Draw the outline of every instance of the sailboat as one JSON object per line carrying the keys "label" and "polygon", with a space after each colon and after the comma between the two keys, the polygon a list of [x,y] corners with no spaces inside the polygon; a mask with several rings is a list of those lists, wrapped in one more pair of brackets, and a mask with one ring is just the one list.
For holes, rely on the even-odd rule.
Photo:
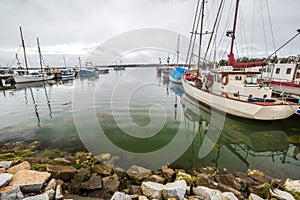
{"label": "sailboat", "polygon": [[29,71],[28,68],[26,53],[24,40],[23,38],[22,29],[20,26],[20,31],[22,44],[23,48],[24,58],[26,69],[26,71],[20,70],[16,70],[15,73],[13,77],[16,84],[33,82],[44,81],[54,79],[55,75],[48,73],[43,72],[42,65],[42,58],[39,44],[39,40],[37,37],[37,42],[39,54],[39,56],[41,71],[33,70]]}
{"label": "sailboat", "polygon": [[[196,76],[186,74],[182,80],[182,83],[185,93],[201,103],[225,113],[228,114],[244,118],[259,120],[276,120],[288,118],[300,109],[299,104],[272,97],[272,88],[258,83],[257,75],[261,72],[253,70],[254,67],[261,66],[266,66],[265,62],[238,63],[234,58],[233,49],[237,19],[239,0],[236,0],[236,4],[234,20],[233,31],[226,34],[231,35],[231,47],[228,61],[228,65],[214,72],[209,72],[201,78],[198,72]],[[204,10],[204,0],[202,3],[202,14],[201,23],[203,26]],[[201,47],[202,34],[200,34],[199,42]],[[198,66],[200,66],[200,52],[198,58]],[[202,25],[200,28],[200,33],[202,33]]]}

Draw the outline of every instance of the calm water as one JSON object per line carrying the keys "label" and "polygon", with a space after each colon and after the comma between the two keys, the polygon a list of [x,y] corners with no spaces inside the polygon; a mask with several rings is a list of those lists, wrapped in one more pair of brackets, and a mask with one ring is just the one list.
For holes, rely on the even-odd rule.
{"label": "calm water", "polygon": [[30,85],[22,85],[16,89],[0,91],[0,144],[17,141],[30,142],[36,140],[41,141],[41,149],[58,149],[71,152],[88,150],[95,154],[110,153],[113,157],[114,164],[125,169],[134,164],[145,166],[152,169],[157,169],[169,163],[172,167],[189,169],[194,167],[211,166],[226,168],[230,171],[245,171],[249,168],[259,169],[275,177],[283,178],[288,177],[296,179],[300,179],[300,131],[299,116],[294,116],[286,120],[266,122],[253,121],[226,116],[220,113],[212,111],[194,101],[184,94],[182,88],[157,75],[155,68],[132,68],[121,71],[110,70],[109,74],[101,74],[97,77],[89,79],[77,79],[66,81],[55,81]]}

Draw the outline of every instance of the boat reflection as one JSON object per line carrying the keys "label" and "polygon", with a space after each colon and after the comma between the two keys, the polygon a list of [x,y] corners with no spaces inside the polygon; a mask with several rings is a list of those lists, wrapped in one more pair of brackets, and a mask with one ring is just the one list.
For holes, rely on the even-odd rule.
{"label": "boat reflection", "polygon": [[[220,126],[223,120],[218,121],[214,120],[216,115],[224,115],[221,113],[212,113],[210,109],[194,100],[185,94],[183,94],[181,101],[183,112],[183,118],[187,133],[196,136],[189,150],[175,163],[185,168],[197,168],[207,166],[213,166],[220,169],[226,168],[232,171],[245,171],[250,168],[257,168],[267,173],[274,174],[274,169],[279,177],[292,177],[293,170],[300,170],[299,149],[300,143],[289,143],[289,136],[286,131],[286,121],[255,121],[229,116],[225,116],[224,124]],[[210,150],[202,158],[198,158],[204,150]],[[221,133],[218,135],[218,131]],[[183,165],[183,160],[185,161]],[[218,130],[221,127],[222,129]]]}

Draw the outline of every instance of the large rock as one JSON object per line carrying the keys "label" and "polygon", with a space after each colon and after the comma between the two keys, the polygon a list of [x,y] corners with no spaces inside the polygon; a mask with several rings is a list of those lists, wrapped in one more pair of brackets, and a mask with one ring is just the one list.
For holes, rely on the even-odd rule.
{"label": "large rock", "polygon": [[274,190],[271,189],[269,190],[271,197],[278,199],[291,200],[295,200],[295,198],[289,193],[278,189],[274,189]]}
{"label": "large rock", "polygon": [[5,186],[7,187],[0,188],[0,199],[7,200],[20,200],[24,198],[24,196],[20,189],[20,187],[16,186]]}
{"label": "large rock", "polygon": [[47,166],[46,168],[47,172],[50,172],[51,174],[51,178],[62,179],[60,180],[67,181],[73,178],[75,174],[76,170],[74,167],[70,166]]}
{"label": "large rock", "polygon": [[128,176],[133,180],[136,181],[141,181],[145,179],[150,176],[151,172],[151,170],[138,166],[134,165],[130,167],[127,171]]}
{"label": "large rock", "polygon": [[150,199],[155,199],[162,200],[163,198],[162,193],[162,189],[163,191],[164,186],[163,184],[151,182],[143,182],[141,186],[142,190],[142,193]]}
{"label": "large rock", "polygon": [[25,161],[8,169],[7,172],[11,174],[16,174],[16,172],[18,172],[20,170],[27,170],[31,169],[31,166],[29,162],[27,161]]}
{"label": "large rock", "polygon": [[103,180],[103,187],[108,191],[115,192],[117,191],[120,184],[120,180],[119,182],[118,177],[115,173],[114,175],[108,177],[104,177]]}
{"label": "large rock", "polygon": [[49,200],[49,198],[47,194],[39,194],[41,195],[37,195],[24,198],[23,200]]}
{"label": "large rock", "polygon": [[201,198],[199,199],[206,200],[217,199],[221,199],[222,197],[222,193],[218,190],[208,188],[204,186],[198,186],[192,189],[193,194],[198,196]]}
{"label": "large rock", "polygon": [[102,178],[101,176],[96,174],[95,172],[94,174],[92,174],[89,180],[85,182],[81,183],[80,188],[87,189],[91,189],[89,190],[96,189],[101,189],[102,187]]}
{"label": "large rock", "polygon": [[3,161],[1,162],[0,163],[0,168],[2,168],[9,169],[7,168],[11,167],[12,163],[12,161]]}
{"label": "large rock", "polygon": [[93,169],[91,170],[95,173],[103,175],[111,175],[113,170],[113,168],[108,165],[106,165],[102,163],[94,165]]}
{"label": "large rock", "polygon": [[12,174],[7,173],[4,173],[0,174],[0,188],[4,186],[8,185],[8,184],[11,180],[13,176]]}
{"label": "large rock", "polygon": [[215,178],[218,183],[222,183],[222,184],[230,186],[235,189],[238,190],[239,190],[241,189],[241,185],[239,183],[232,174],[218,174],[220,175],[216,175]]}
{"label": "large rock", "polygon": [[299,192],[300,194],[300,180],[295,180],[287,179],[284,184],[283,187],[286,190],[290,192]]}
{"label": "large rock", "polygon": [[202,173],[197,175],[196,186],[204,186],[206,187],[215,189],[217,185],[216,181],[215,183],[211,175],[207,175],[207,174]]}
{"label": "large rock", "polygon": [[162,191],[162,192],[164,199],[175,198],[177,200],[183,200],[186,192],[187,185],[185,181],[184,180],[180,180],[173,183],[169,183],[165,185]]}
{"label": "large rock", "polygon": [[267,183],[271,182],[272,178],[268,176],[267,176],[262,172],[258,170],[253,170],[249,169],[248,172],[248,176],[252,178],[254,180],[261,184]]}
{"label": "large rock", "polygon": [[119,191],[115,192],[114,194],[111,198],[111,200],[131,200],[130,196],[122,192],[117,192]]}
{"label": "large rock", "polygon": [[20,170],[14,175],[11,182],[10,181],[10,185],[15,186],[20,186],[21,191],[25,193],[35,192],[39,192],[48,179],[50,178],[51,174],[47,172],[39,172],[31,170]]}

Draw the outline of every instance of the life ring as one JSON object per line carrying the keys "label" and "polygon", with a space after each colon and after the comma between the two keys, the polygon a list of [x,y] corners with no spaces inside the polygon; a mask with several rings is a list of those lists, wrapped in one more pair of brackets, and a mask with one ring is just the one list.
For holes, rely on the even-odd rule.
{"label": "life ring", "polygon": [[222,78],[222,82],[221,80],[222,85],[227,85],[228,83],[228,75],[223,75]]}

